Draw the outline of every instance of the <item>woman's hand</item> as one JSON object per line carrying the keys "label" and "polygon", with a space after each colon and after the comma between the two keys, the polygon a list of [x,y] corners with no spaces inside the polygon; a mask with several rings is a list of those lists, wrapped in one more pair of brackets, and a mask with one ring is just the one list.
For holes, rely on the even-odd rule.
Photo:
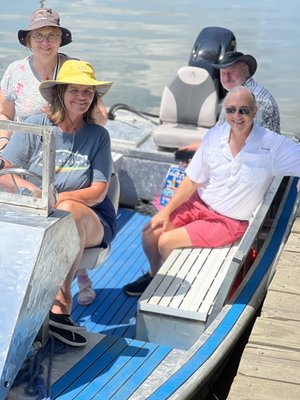
{"label": "woman's hand", "polygon": [[103,201],[106,195],[109,186],[109,182],[93,182],[91,186],[86,188],[74,190],[73,191],[59,192],[56,207],[58,207],[63,201],[74,201],[85,205],[91,207]]}

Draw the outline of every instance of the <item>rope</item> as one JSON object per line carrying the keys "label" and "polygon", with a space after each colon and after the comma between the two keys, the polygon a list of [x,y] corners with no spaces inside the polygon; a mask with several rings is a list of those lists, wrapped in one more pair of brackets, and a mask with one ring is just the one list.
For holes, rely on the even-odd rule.
{"label": "rope", "polygon": [[[12,386],[13,387],[19,386],[21,384],[27,382],[27,383],[24,389],[24,394],[31,396],[38,396],[35,400],[50,400],[51,382],[51,374],[54,354],[64,354],[69,350],[69,346],[57,340],[51,335],[49,335],[48,339],[45,343],[30,359],[25,361],[25,365],[19,372]],[[44,369],[42,362],[48,355],[48,366],[47,379],[46,384],[42,374],[44,373]]]}

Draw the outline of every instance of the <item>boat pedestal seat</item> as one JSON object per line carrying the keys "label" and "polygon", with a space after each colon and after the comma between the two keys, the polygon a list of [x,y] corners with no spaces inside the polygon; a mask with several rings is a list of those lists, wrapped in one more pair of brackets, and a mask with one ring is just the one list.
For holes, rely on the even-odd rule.
{"label": "boat pedestal seat", "polygon": [[138,303],[136,335],[137,339],[155,343],[169,345],[179,349],[186,350],[191,347],[219,313],[227,299],[233,285],[266,218],[268,211],[281,182],[282,177],[274,178],[263,201],[257,208],[245,234],[240,240],[232,244],[217,248],[187,248],[173,250],[141,297]]}
{"label": "boat pedestal seat", "polygon": [[162,96],[159,116],[160,122],[160,126],[154,131],[153,136],[156,146],[170,148],[176,148],[188,144],[192,141],[201,140],[208,129],[215,125],[217,119],[218,103],[218,96],[216,87],[212,78],[206,69],[190,66],[186,66],[179,69],[175,78],[164,90]]}
{"label": "boat pedestal seat", "polygon": [[201,127],[181,124],[165,123],[157,127],[154,133],[154,139],[157,144],[161,147],[173,148],[176,149],[184,146],[192,142],[201,140],[204,136],[208,129],[208,128]]}

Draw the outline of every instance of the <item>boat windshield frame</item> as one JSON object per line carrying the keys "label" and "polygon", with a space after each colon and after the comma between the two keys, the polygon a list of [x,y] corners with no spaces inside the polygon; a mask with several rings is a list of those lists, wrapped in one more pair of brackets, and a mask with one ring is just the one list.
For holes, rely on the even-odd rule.
{"label": "boat windshield frame", "polygon": [[[42,194],[40,198],[23,195],[0,190],[0,212],[6,212],[17,211],[41,215],[48,217],[53,212],[53,197],[55,168],[55,138],[54,131],[55,127],[49,126],[31,124],[0,120],[0,129],[12,132],[28,134],[28,133],[40,136],[43,146],[42,164],[43,166],[41,180],[41,186]],[[0,170],[1,173],[4,170]]]}

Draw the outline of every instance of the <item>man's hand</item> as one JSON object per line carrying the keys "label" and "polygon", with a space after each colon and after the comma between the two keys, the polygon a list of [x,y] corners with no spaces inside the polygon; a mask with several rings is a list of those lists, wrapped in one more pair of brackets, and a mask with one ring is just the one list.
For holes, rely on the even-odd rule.
{"label": "man's hand", "polygon": [[163,232],[167,230],[168,230],[169,224],[169,214],[165,209],[161,209],[157,214],[155,214],[149,222],[143,229],[143,231],[149,231],[154,230],[161,227]]}
{"label": "man's hand", "polygon": [[201,140],[192,142],[189,144],[185,146],[183,146],[178,149],[179,151],[190,152],[196,152],[201,142]]}

